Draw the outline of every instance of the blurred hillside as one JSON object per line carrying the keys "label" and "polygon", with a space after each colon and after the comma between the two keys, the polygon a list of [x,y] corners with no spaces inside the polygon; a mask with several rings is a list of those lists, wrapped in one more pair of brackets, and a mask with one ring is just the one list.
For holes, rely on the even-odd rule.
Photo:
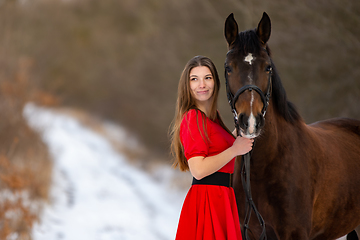
{"label": "blurred hillside", "polygon": [[[52,165],[47,148],[38,135],[32,130],[28,126],[22,114],[24,105],[29,101],[35,101],[42,104],[46,103],[39,100],[47,94],[41,94],[29,81],[29,73],[32,63],[31,59],[21,58],[13,66],[13,71],[8,77],[3,65],[1,65],[0,83],[0,110],[1,114],[0,123],[0,239],[31,239],[31,234],[32,226],[39,218],[39,214],[42,210],[42,203],[48,201],[48,192],[51,181],[52,169]],[[4,61],[5,57],[1,54],[2,62]]]}
{"label": "blurred hillside", "polygon": [[[264,11],[268,13],[272,22],[272,33],[269,43],[276,64],[290,100],[294,102],[307,123],[332,117],[350,117],[360,119],[360,34],[360,0],[299,1],[218,0],[146,0],[65,0],[44,1],[40,0],[2,0],[0,4],[0,78],[10,78],[15,74],[18,60],[25,57],[33,62],[29,78],[32,84],[56,96],[63,105],[83,108],[105,118],[111,119],[127,127],[152,149],[160,154],[167,154],[169,144],[167,132],[174,114],[178,80],[181,72],[187,61],[195,55],[205,55],[213,59],[218,69],[223,84],[223,64],[227,50],[223,32],[224,20],[233,11],[241,31],[256,27]],[[227,125],[232,128],[232,117],[226,99],[225,88],[222,86],[219,107]]]}

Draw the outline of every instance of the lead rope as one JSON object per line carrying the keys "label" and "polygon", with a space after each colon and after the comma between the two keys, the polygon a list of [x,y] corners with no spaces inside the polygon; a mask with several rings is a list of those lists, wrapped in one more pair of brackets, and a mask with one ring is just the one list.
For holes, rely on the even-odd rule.
{"label": "lead rope", "polygon": [[267,240],[265,223],[262,217],[258,211],[252,198],[250,180],[250,157],[251,159],[250,153],[248,153],[242,156],[241,171],[241,176],[243,188],[245,192],[246,204],[246,212],[244,220],[244,240],[250,240],[249,236],[248,235],[248,230],[250,230],[249,223],[251,215],[251,213],[253,210],[262,228],[262,232],[259,238],[259,240]]}

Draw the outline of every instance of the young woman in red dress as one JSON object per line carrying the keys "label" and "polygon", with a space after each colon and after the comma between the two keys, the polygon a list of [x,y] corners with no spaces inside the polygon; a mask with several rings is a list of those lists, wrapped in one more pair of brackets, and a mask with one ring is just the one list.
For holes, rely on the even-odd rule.
{"label": "young woman in red dress", "polygon": [[174,166],[183,171],[190,170],[193,177],[193,182],[185,199],[181,212],[175,240],[238,240],[242,239],[234,192],[230,184],[234,166],[235,157],[249,152],[252,148],[253,140],[240,137],[235,138],[223,123],[217,110],[217,101],[220,85],[218,74],[213,62],[209,58],[202,56],[196,56],[187,63],[182,73],[179,84],[176,113],[172,127],[172,151],[175,158]]}

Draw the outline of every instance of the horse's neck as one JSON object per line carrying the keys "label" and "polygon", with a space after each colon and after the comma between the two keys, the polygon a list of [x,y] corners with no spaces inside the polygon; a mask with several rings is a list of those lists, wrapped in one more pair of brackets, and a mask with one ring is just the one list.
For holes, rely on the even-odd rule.
{"label": "horse's neck", "polygon": [[255,157],[261,157],[266,158],[269,163],[274,159],[279,158],[279,151],[281,151],[281,146],[289,144],[293,141],[297,141],[297,139],[300,135],[296,133],[307,131],[304,123],[301,121],[294,123],[287,122],[283,117],[277,115],[273,109],[270,107],[265,117],[265,125],[261,136],[257,139],[255,149],[254,148]]}

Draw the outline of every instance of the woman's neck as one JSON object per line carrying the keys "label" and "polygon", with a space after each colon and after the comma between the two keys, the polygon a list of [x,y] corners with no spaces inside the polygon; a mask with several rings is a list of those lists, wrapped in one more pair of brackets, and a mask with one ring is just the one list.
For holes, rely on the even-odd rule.
{"label": "woman's neck", "polygon": [[208,100],[208,102],[201,102],[196,103],[196,107],[204,113],[206,113],[204,114],[208,117],[210,117],[211,113],[211,104]]}
{"label": "woman's neck", "polygon": [[210,117],[211,112],[210,107],[206,107],[201,105],[197,105],[197,108],[203,112],[208,117]]}

